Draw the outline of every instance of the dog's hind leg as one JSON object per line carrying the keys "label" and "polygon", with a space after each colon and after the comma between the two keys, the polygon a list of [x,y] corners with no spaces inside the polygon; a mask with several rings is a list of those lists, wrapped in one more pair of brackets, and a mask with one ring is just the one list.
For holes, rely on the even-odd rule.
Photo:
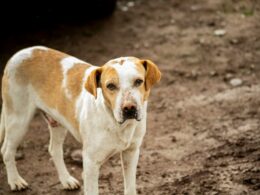
{"label": "dog's hind leg", "polygon": [[15,157],[15,153],[16,155],[17,148],[22,140],[28,129],[29,124],[34,114],[35,110],[36,109],[32,106],[31,105],[30,109],[29,106],[22,110],[9,113],[5,112],[5,136],[3,145],[1,151],[3,156],[3,160],[5,164],[7,172],[8,182],[11,188],[11,190],[16,191],[26,189],[28,186],[27,182],[20,176],[16,166]]}
{"label": "dog's hind leg", "polygon": [[50,123],[50,122],[47,117],[47,122],[49,127],[50,133],[50,139],[49,152],[52,157],[54,163],[58,173],[59,179],[62,184],[64,189],[68,190],[72,190],[77,189],[80,187],[79,181],[70,175],[66,167],[63,156],[63,143],[65,139],[67,132],[65,128],[58,124]]}

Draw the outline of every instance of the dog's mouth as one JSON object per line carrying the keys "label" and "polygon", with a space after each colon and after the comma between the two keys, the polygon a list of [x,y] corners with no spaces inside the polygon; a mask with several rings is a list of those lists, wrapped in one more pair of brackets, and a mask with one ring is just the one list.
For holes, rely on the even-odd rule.
{"label": "dog's mouth", "polygon": [[133,114],[135,115],[127,116],[123,116],[121,121],[119,121],[117,122],[121,125],[125,123],[126,121],[131,120],[135,120],[139,122],[140,120],[141,122],[141,118],[140,118],[138,113]]}
{"label": "dog's mouth", "polygon": [[[121,125],[124,124],[127,120],[131,120],[131,119],[124,119],[124,120],[118,122]],[[138,122],[141,121],[141,119],[135,119],[136,121],[138,121]],[[133,120],[133,119],[132,120]]]}

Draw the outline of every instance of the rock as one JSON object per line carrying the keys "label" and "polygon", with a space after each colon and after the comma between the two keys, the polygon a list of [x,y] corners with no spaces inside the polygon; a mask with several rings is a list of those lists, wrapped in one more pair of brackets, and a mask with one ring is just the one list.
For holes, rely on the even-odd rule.
{"label": "rock", "polygon": [[192,5],[190,8],[191,11],[197,11],[201,9],[201,6],[199,5]]}
{"label": "rock", "polygon": [[195,70],[192,70],[191,75],[192,80],[193,79],[197,79],[200,74],[200,73]]}
{"label": "rock", "polygon": [[224,36],[226,34],[226,30],[222,29],[218,29],[214,31],[214,35],[217,36]]}
{"label": "rock", "polygon": [[70,157],[71,155],[71,159],[76,163],[81,164],[82,162],[82,150],[78,149],[77,149],[73,151],[72,150]]}
{"label": "rock", "polygon": [[171,19],[170,22],[170,24],[175,24],[176,21],[173,19]]}
{"label": "rock", "polygon": [[230,42],[232,44],[238,44],[239,42],[239,40],[237,39],[231,39]]}
{"label": "rock", "polygon": [[127,12],[128,11],[128,7],[127,6],[123,6],[122,8],[121,6],[121,10],[124,12]]}
{"label": "rock", "polygon": [[255,69],[255,65],[253,64],[250,65],[250,70],[254,70]]}
{"label": "rock", "polygon": [[224,77],[224,81],[228,81],[229,80],[232,78],[233,78],[234,75],[230,73],[227,73]]}
{"label": "rock", "polygon": [[210,76],[214,77],[218,75],[219,74],[215,71],[211,71],[210,74]]}
{"label": "rock", "polygon": [[20,160],[24,159],[24,153],[23,152],[18,150],[16,153],[15,158],[15,160]]}
{"label": "rock", "polygon": [[204,44],[205,43],[205,39],[204,38],[200,38],[199,41],[200,44]]}
{"label": "rock", "polygon": [[133,1],[129,1],[127,4],[128,7],[134,7],[135,5],[135,3]]}
{"label": "rock", "polygon": [[230,80],[230,84],[234,87],[237,87],[242,85],[243,83],[243,81],[242,80],[238,78],[235,78]]}

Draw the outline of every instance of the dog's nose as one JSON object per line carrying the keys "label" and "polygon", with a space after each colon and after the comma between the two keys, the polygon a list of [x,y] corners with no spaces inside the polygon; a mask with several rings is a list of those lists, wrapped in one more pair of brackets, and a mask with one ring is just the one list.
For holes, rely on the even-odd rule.
{"label": "dog's nose", "polygon": [[136,105],[132,103],[127,103],[129,104],[125,104],[123,107],[123,114],[125,119],[131,119],[136,118],[137,114],[137,110]]}

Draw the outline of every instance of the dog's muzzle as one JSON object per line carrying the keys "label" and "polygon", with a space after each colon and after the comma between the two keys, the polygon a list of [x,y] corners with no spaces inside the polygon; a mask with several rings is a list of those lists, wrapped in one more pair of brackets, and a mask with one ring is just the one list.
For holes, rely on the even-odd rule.
{"label": "dog's muzzle", "polygon": [[122,120],[121,124],[125,122],[126,120],[131,119],[137,119],[135,120],[139,121],[138,116],[138,111],[136,105],[132,104],[128,105],[126,105],[122,108],[122,112],[123,122]]}

